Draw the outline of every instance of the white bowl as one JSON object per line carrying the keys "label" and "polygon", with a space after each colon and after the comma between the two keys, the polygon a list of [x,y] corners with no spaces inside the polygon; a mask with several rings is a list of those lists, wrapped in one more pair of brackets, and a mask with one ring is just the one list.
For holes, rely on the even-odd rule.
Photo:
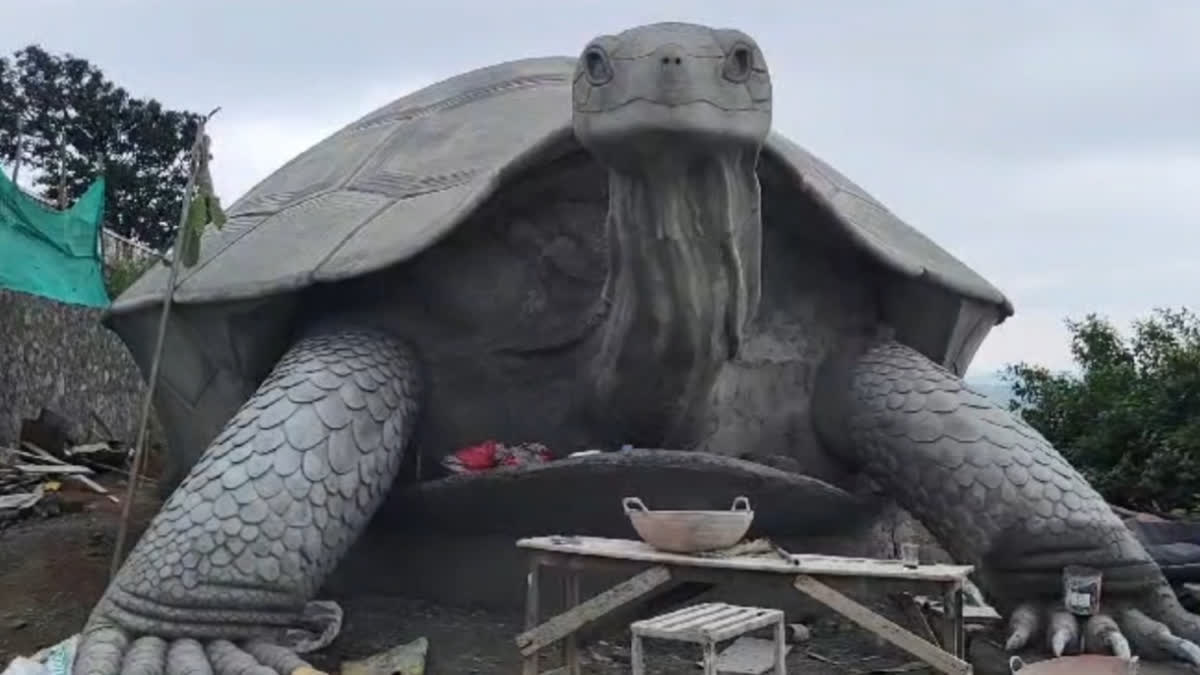
{"label": "white bowl", "polygon": [[692,553],[719,550],[731,547],[741,541],[746,534],[753,520],[754,514],[746,497],[736,497],[729,511],[707,510],[649,510],[638,497],[629,497],[622,500],[623,507],[639,537],[650,546],[663,551],[678,553]]}

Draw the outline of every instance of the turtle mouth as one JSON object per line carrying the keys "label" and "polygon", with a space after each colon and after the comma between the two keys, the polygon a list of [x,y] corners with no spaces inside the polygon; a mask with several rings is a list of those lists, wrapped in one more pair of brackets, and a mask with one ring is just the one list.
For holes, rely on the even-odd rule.
{"label": "turtle mouth", "polygon": [[770,121],[770,112],[755,108],[727,109],[707,100],[668,90],[657,92],[654,97],[638,97],[624,101],[615,107],[598,112],[576,111],[574,121],[577,136],[593,154],[610,166],[629,167],[645,163],[665,153],[691,155],[725,151],[736,148],[758,148],[763,144]]}

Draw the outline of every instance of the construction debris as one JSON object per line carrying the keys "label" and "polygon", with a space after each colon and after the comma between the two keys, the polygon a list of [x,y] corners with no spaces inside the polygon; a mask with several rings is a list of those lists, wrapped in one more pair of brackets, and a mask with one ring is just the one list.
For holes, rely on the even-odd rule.
{"label": "construction debris", "polygon": [[95,442],[69,447],[64,450],[64,457],[73,461],[88,462],[93,462],[109,466],[123,466],[128,458],[129,450],[118,442]]}
{"label": "construction debris", "polygon": [[15,657],[0,675],[70,675],[80,635],[76,634],[59,643],[40,651],[31,657]]}
{"label": "construction debris", "polygon": [[20,492],[0,495],[0,512],[9,510],[18,511],[24,510],[32,507],[38,503],[42,498],[44,493],[44,489],[41,485],[37,485],[31,492]]}
{"label": "construction debris", "polygon": [[[775,643],[771,640],[743,636],[734,641],[719,655],[717,665],[717,672],[721,673],[758,675],[773,670],[777,653]],[[785,645],[783,652],[784,657],[792,650],[792,645]]]}
{"label": "construction debris", "polygon": [[429,645],[426,637],[420,637],[413,641],[360,660],[342,662],[341,667],[341,675],[424,675],[426,660]]}
{"label": "construction debris", "polygon": [[[52,470],[44,472],[59,475],[63,475],[82,484],[95,492],[106,496],[112,503],[119,503],[119,499],[109,494],[108,490],[83,474],[90,474],[94,472],[87,467],[74,465],[68,463],[55,457],[48,452],[30,443],[23,443],[33,454],[37,458],[59,468],[57,472]],[[69,448],[65,453],[69,456],[82,454]],[[16,451],[26,457],[30,455],[21,451]],[[94,446],[103,444],[91,444]]]}
{"label": "construction debris", "polygon": [[[70,481],[81,485],[90,491],[102,495],[112,503],[119,503],[118,498],[110,494],[108,489],[90,477],[109,468],[100,463],[90,461],[75,463],[61,459],[33,442],[25,440],[20,449],[0,446],[0,526],[31,515],[46,516],[56,515],[62,510],[56,500],[47,499],[59,491],[63,481]],[[61,450],[63,455],[82,459],[114,452],[108,444],[90,444]]]}
{"label": "construction debris", "polygon": [[13,468],[19,472],[34,475],[45,475],[52,474],[68,476],[68,475],[89,474],[93,471],[87,467],[63,464],[48,464],[44,465],[34,464],[17,464]]}

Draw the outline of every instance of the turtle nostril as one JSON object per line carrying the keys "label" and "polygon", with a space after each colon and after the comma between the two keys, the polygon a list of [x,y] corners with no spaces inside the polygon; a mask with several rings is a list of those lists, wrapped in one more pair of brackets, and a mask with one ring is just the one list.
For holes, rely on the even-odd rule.
{"label": "turtle nostril", "polygon": [[660,62],[662,66],[669,66],[673,65],[677,66],[682,64],[682,57],[676,53],[668,53],[660,57]]}

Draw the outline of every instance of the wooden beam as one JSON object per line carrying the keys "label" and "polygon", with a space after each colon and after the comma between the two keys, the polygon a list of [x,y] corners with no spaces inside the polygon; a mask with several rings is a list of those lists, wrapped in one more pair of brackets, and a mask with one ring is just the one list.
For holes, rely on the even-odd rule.
{"label": "wooden beam", "polygon": [[582,556],[646,562],[650,564],[700,568],[716,568],[724,570],[784,574],[789,579],[796,574],[827,576],[900,579],[915,581],[962,582],[973,570],[973,566],[938,564],[926,564],[908,568],[899,560],[886,560],[811,554],[792,554],[789,560],[757,556],[709,557],[671,553],[657,550],[642,541],[579,536],[570,538],[552,537],[525,538],[516,542],[519,548]]}
{"label": "wooden beam", "polygon": [[67,464],[57,465],[17,464],[14,467],[20,472],[32,475],[41,474],[76,475],[89,474],[93,473],[91,469],[87,467]]}
{"label": "wooden beam", "polygon": [[925,640],[823,583],[807,575],[798,575],[793,584],[796,589],[836,611],[860,626],[927,663],[940,672],[950,675],[970,675],[974,672],[971,665]]}
{"label": "wooden beam", "polygon": [[618,608],[647,595],[670,581],[671,574],[667,567],[657,566],[646,570],[631,578],[532,629],[519,634],[515,640],[523,656],[529,656],[573,633],[585,625],[600,618]]}
{"label": "wooden beam", "polygon": [[[531,556],[528,561],[527,587],[525,613],[525,627],[527,631],[536,627],[539,621],[541,600],[539,591],[542,563],[536,556]],[[538,675],[538,670],[540,666],[538,653],[524,655],[522,675]]]}
{"label": "wooden beam", "polygon": [[[564,596],[565,606],[568,611],[578,606],[581,601],[580,577],[578,572],[567,571],[564,576]],[[564,661],[569,675],[581,675],[581,666],[577,638],[573,631],[563,642],[564,648]]]}

